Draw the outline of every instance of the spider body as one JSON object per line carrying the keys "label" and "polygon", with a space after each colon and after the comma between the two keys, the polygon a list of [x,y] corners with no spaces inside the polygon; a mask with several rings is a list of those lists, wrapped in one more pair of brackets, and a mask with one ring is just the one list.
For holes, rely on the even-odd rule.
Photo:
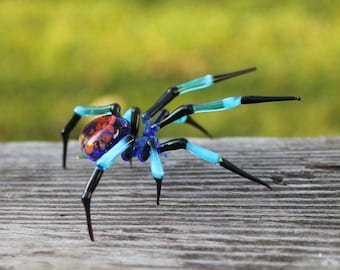
{"label": "spider body", "polygon": [[106,115],[97,118],[88,123],[83,129],[80,134],[79,139],[82,151],[89,160],[96,161],[104,154],[109,150],[126,135],[130,134],[131,130],[129,121],[123,118],[112,115]]}
{"label": "spider body", "polygon": [[[134,157],[143,162],[150,159],[151,174],[156,182],[156,201],[159,205],[162,182],[164,175],[160,154],[169,151],[184,149],[195,156],[213,164],[218,165],[226,169],[250,180],[263,185],[270,189],[269,184],[238,167],[217,153],[194,144],[184,138],[177,138],[164,142],[160,142],[157,136],[157,132],[168,124],[174,124],[187,123],[197,128],[205,134],[210,136],[206,130],[191,118],[190,114],[219,111],[231,109],[243,104],[279,101],[300,100],[300,98],[292,96],[249,96],[231,97],[202,104],[188,104],[180,106],[171,113],[163,108],[178,95],[208,87],[218,82],[253,71],[257,68],[249,68],[244,70],[218,75],[208,75],[171,87],[146,111],[142,114],[138,107],[129,108],[122,116],[120,110],[120,105],[116,103],[103,106],[76,106],[72,117],[61,132],[63,143],[63,167],[66,168],[67,145],[70,133],[82,116],[99,116],[87,124],[83,129],[79,138],[81,149],[87,158],[96,164],[93,172],[84,190],[81,198],[85,209],[87,223],[90,239],[94,240],[91,218],[90,207],[91,198],[105,170],[109,169],[119,157],[131,164]],[[140,124],[143,131],[139,134]]]}

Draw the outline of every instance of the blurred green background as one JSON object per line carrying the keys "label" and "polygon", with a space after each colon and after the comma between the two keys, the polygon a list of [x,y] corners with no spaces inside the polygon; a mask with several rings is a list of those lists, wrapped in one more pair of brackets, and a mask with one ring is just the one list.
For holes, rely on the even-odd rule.
{"label": "blurred green background", "polygon": [[[120,101],[124,109],[137,104],[144,111],[170,86],[187,81],[206,74],[219,74],[257,65],[258,71],[216,85],[210,88],[180,96],[168,108],[173,109],[184,103],[203,103],[228,96],[251,95],[297,95],[303,98],[303,102],[277,103],[242,106],[229,111],[198,115],[194,117],[215,136],[335,136],[340,134],[338,96],[340,81],[340,2],[331,0],[315,1],[266,1],[262,0],[236,1],[127,1],[11,1],[0,1],[0,141],[29,140],[59,140],[60,130],[70,118],[75,105],[104,104]],[[199,132],[190,127],[172,124],[159,134],[164,137],[177,136],[202,136]],[[72,136],[77,137],[79,126]]]}

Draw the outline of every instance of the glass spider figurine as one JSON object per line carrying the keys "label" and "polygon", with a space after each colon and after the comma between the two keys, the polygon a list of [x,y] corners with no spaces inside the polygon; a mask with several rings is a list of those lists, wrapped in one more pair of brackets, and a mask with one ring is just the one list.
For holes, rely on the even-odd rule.
{"label": "glass spider figurine", "polygon": [[[192,91],[208,87],[218,82],[257,70],[253,67],[234,72],[218,75],[208,75],[168,88],[153,106],[142,114],[138,107],[132,107],[121,116],[120,111],[120,106],[116,103],[104,106],[93,106],[87,107],[79,106],[75,107],[73,116],[61,132],[63,143],[63,168],[66,168],[67,146],[69,135],[82,116],[91,116],[102,115],[87,124],[82,131],[79,138],[81,149],[88,159],[95,162],[95,168],[82,194],[82,200],[85,210],[89,235],[91,240],[94,240],[91,218],[90,207],[91,198],[105,170],[111,167],[119,155],[123,160],[131,162],[135,157],[143,163],[150,158],[151,173],[156,182],[157,192],[156,201],[159,205],[162,181],[164,174],[160,154],[172,150],[184,149],[201,159],[220,166],[248,179],[265,186],[270,189],[269,184],[241,169],[213,151],[194,144],[184,138],[177,138],[161,143],[156,136],[157,131],[171,123],[186,123],[194,126],[209,136],[208,132],[190,117],[191,114],[207,112],[212,112],[231,109],[242,104],[279,101],[300,100],[300,97],[288,96],[248,96],[230,97],[203,104],[189,104],[180,106],[170,114],[164,107],[177,96]],[[142,126],[142,134],[139,134],[140,121]]]}

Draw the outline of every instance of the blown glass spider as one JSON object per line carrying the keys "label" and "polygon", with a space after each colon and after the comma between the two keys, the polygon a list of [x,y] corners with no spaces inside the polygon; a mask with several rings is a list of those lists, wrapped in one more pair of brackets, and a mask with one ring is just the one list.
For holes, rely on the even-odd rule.
{"label": "blown glass spider", "polygon": [[[111,167],[119,155],[124,160],[130,162],[135,157],[143,163],[150,158],[151,173],[156,182],[157,192],[156,201],[159,205],[162,181],[164,174],[160,154],[167,151],[183,149],[204,160],[220,166],[248,179],[265,186],[270,189],[270,185],[233,164],[218,154],[210,150],[194,144],[184,138],[177,138],[163,142],[159,141],[155,133],[170,123],[187,123],[197,128],[209,136],[208,132],[190,117],[191,114],[226,110],[244,104],[279,101],[300,100],[300,97],[288,96],[248,96],[230,97],[203,104],[189,104],[180,106],[170,114],[164,107],[177,96],[192,91],[208,87],[218,82],[257,70],[253,67],[234,72],[218,75],[208,75],[168,88],[153,106],[142,114],[138,107],[132,107],[121,116],[120,111],[120,106],[116,103],[104,106],[93,106],[87,107],[79,106],[75,107],[73,116],[61,132],[63,143],[63,168],[66,168],[67,146],[69,135],[82,116],[91,116],[102,115],[87,124],[82,131],[79,138],[81,149],[87,158],[95,162],[96,166],[82,194],[82,200],[85,210],[89,235],[91,240],[94,240],[91,218],[90,207],[91,198],[105,170]],[[139,135],[140,120],[143,134]]]}

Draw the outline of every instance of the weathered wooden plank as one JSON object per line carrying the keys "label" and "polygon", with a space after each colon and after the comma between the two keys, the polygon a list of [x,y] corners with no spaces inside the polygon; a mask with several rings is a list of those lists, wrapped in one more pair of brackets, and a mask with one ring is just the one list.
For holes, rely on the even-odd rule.
{"label": "weathered wooden plank", "polygon": [[105,269],[306,269],[340,269],[340,138],[314,138],[292,139],[261,138],[193,139],[195,143],[219,152],[231,161],[272,184],[272,191],[195,158],[183,151],[171,152],[163,161],[166,174],[164,181],[160,207],[155,204],[155,185],[150,175],[148,164],[142,164],[136,161],[132,169],[127,163],[119,161],[104,176],[93,197],[92,208],[96,242],[89,242],[80,195],[93,167],[91,162],[75,159],[78,152],[77,142],[71,142],[67,170],[61,170],[61,143],[26,142],[22,143],[1,143],[0,186],[0,269],[59,269],[72,268],[91,269],[99,267]]}

